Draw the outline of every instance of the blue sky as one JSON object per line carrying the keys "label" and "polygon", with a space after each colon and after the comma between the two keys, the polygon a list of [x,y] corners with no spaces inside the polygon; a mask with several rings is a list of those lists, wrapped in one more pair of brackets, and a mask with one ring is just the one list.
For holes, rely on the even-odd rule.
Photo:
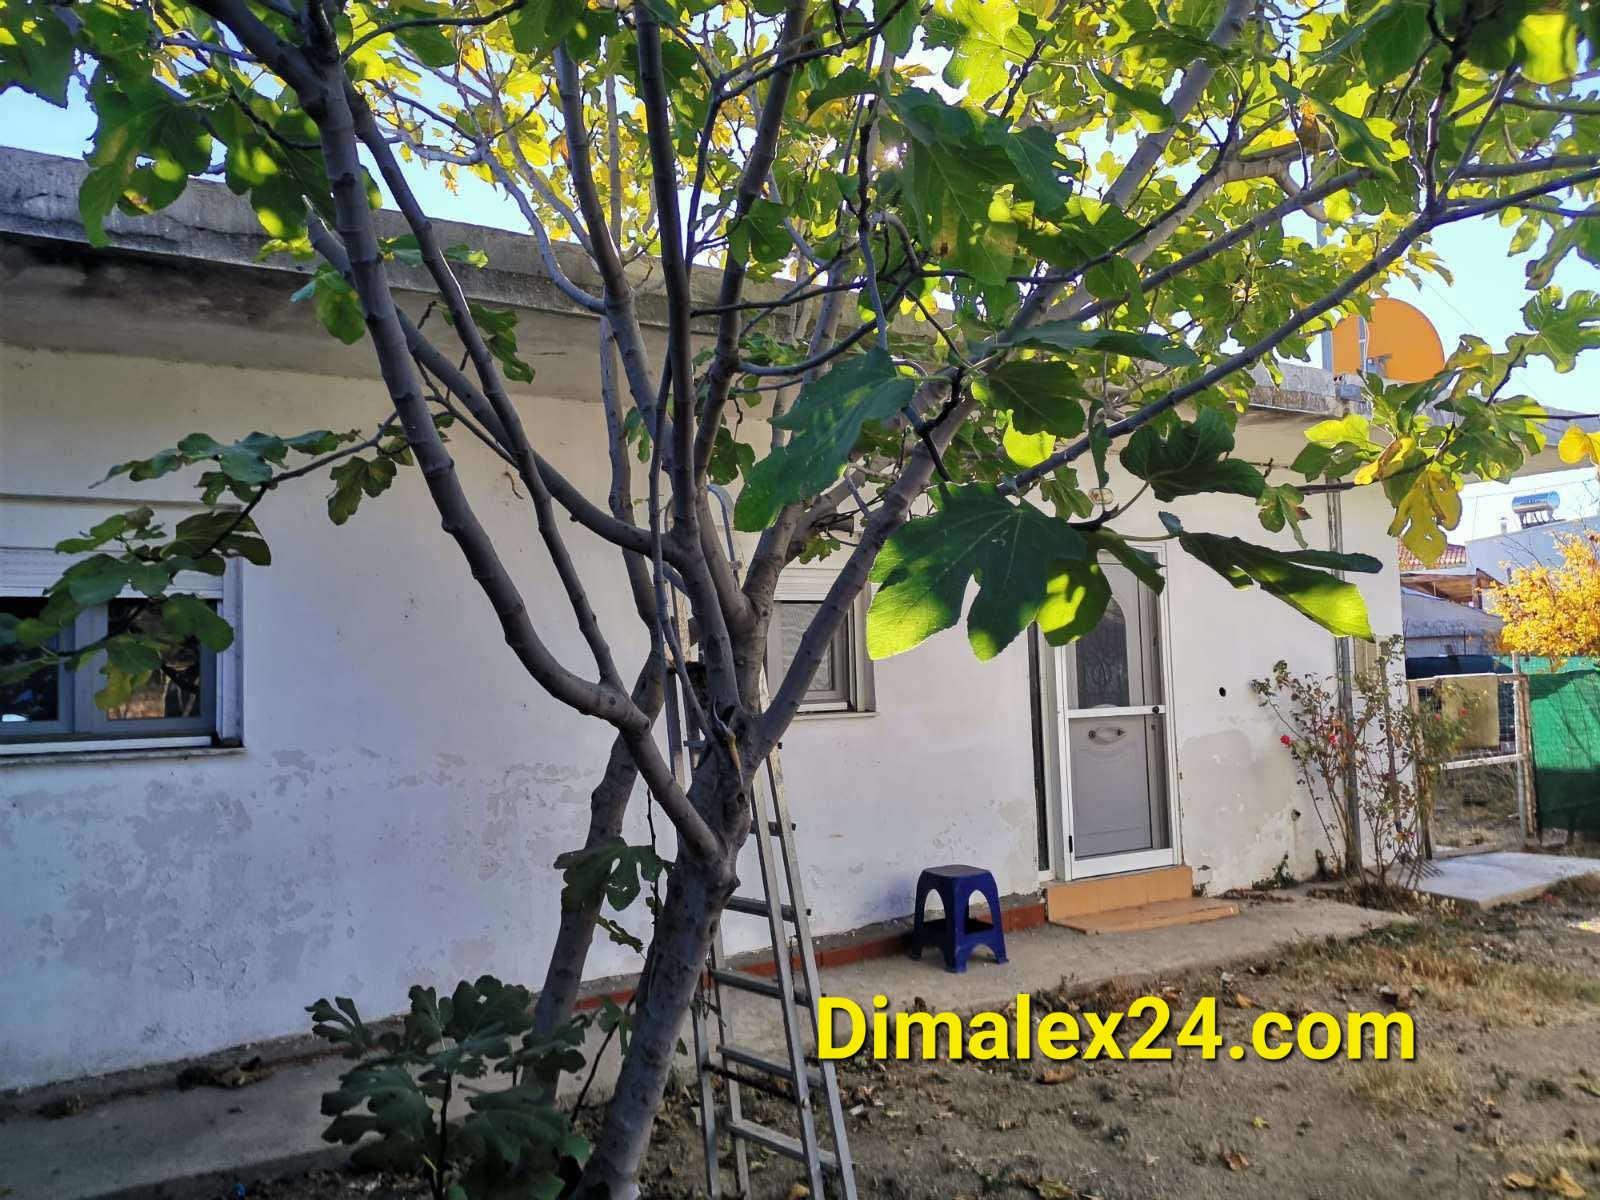
{"label": "blue sky", "polygon": [[[1436,233],[1432,244],[1454,277],[1451,282],[1429,277],[1417,288],[1401,281],[1390,294],[1413,303],[1432,320],[1448,352],[1462,334],[1473,333],[1498,346],[1522,325],[1520,311],[1529,297],[1524,276],[1525,260],[1508,255],[1510,231],[1481,220],[1449,227]],[[87,147],[94,121],[76,88],[73,105],[66,111],[14,90],[0,97],[0,142],[37,151],[78,157]],[[1485,483],[1468,489],[1460,538],[1494,532],[1514,493],[1556,485],[1563,495],[1563,516],[1600,513],[1600,490],[1593,471],[1567,472],[1540,483],[1521,481],[1509,488]],[[1550,407],[1600,413],[1600,354],[1590,353],[1570,372],[1558,375],[1543,358],[1520,369],[1514,387]],[[431,173],[419,172],[415,185],[426,204],[457,219],[511,229],[526,228],[513,205],[477,179],[463,174],[459,195],[449,196]],[[1600,271],[1572,255],[1555,275],[1555,283],[1567,290],[1600,287]]]}

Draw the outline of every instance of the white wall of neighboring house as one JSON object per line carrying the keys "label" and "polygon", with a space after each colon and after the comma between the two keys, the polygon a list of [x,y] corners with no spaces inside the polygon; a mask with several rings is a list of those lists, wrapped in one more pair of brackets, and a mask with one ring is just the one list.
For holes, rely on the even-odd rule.
{"label": "white wall of neighboring house", "polygon": [[[551,861],[583,840],[589,798],[610,744],[604,727],[552,704],[513,661],[414,472],[404,472],[394,489],[339,529],[328,523],[320,479],[271,497],[258,514],[276,562],[243,578],[243,749],[169,755],[14,761],[0,767],[0,962],[0,1089],[177,1058],[305,1029],[303,1006],[320,995],[348,994],[371,1014],[401,1010],[407,987],[489,972],[537,985],[554,932],[559,880]],[[825,934],[908,913],[917,870],[940,861],[972,861],[993,869],[1003,893],[1031,891],[1038,883],[1027,655],[1021,640],[992,663],[977,663],[958,630],[875,667],[876,715],[801,718],[782,747],[815,931]],[[0,547],[43,547],[132,502],[151,503],[175,521],[192,494],[179,478],[90,488],[112,462],[163,447],[195,429],[228,439],[250,431],[370,426],[384,411],[375,383],[321,375],[0,345]],[[1303,670],[1332,671],[1332,639],[1277,600],[1233,588],[1179,554],[1170,563],[1171,683],[1184,858],[1215,891],[1271,874],[1280,860],[1305,873],[1318,838],[1272,724],[1247,686],[1281,656]],[[530,596],[557,655],[581,667],[586,654],[529,530],[530,509],[504,468],[464,436],[451,443],[483,518]],[[525,418],[546,450],[593,496],[605,493],[600,414],[592,401],[528,397]],[[644,655],[616,552],[571,527],[576,553],[624,665]],[[1192,525],[1268,541],[1247,499],[1223,497],[1175,507]],[[1385,554],[1380,496],[1345,497],[1346,545]],[[1302,426],[1284,418],[1251,427],[1248,457],[1286,462]],[[1393,563],[1384,575],[1361,581],[1380,634],[1400,629]],[[593,977],[636,970],[632,955],[599,941],[589,963]],[[1314,497],[1308,535],[1327,545],[1326,500]],[[730,950],[755,945],[758,929],[730,928]],[[628,840],[646,838],[643,804],[634,805]]]}
{"label": "white wall of neighboring house", "polygon": [[1560,565],[1562,558],[1559,542],[1563,536],[1582,536],[1600,533],[1600,515],[1560,520],[1520,528],[1513,525],[1505,532],[1470,540],[1466,544],[1468,559],[1474,569],[1481,570],[1501,581],[1507,580],[1515,569],[1536,565]]}

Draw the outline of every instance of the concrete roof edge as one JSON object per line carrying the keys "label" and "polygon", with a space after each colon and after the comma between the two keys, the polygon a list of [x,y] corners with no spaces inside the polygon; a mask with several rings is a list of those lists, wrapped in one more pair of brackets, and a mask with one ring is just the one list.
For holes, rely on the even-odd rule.
{"label": "concrete roof edge", "polygon": [[[241,270],[305,276],[312,266],[281,254],[262,260],[259,253],[268,240],[247,200],[213,179],[193,179],[172,206],[148,216],[131,217],[114,210],[105,223],[111,252],[210,264]],[[88,166],[82,160],[0,145],[0,237],[89,247],[76,196]],[[489,268],[456,267],[463,289],[471,300],[568,317],[588,317],[588,313],[565,295],[540,265],[529,234],[440,219],[433,224],[445,245],[465,243],[488,253]],[[1249,408],[1263,414],[1298,420],[1340,416],[1352,406],[1330,374],[1301,363],[1282,363],[1282,381],[1274,381],[1263,366],[1253,369]],[[633,264],[639,320],[647,327],[666,328],[668,306],[653,259]],[[592,263],[580,246],[560,242],[554,249],[569,278],[589,292],[601,288]],[[421,295],[436,294],[431,280],[423,269],[390,263],[390,274],[398,288]],[[701,267],[690,281],[698,298],[713,300],[721,272]],[[380,229],[391,236],[408,232],[398,212],[386,209],[379,213]],[[753,283],[752,292],[777,294],[783,285]],[[902,317],[907,332],[927,333]]]}
{"label": "concrete roof edge", "polygon": [[[105,223],[111,251],[194,261],[256,271],[301,275],[310,273],[312,266],[287,255],[259,256],[268,239],[247,200],[213,179],[193,179],[172,206],[148,216],[130,217],[114,209]],[[0,145],[0,236],[89,246],[78,207],[78,187],[89,168],[82,160]],[[533,240],[528,234],[442,219],[433,223],[444,245],[466,243],[488,254],[488,268],[455,267],[465,292],[472,300],[570,316],[589,315],[565,295],[539,264]],[[636,302],[642,324],[665,327],[666,301],[651,263],[635,268]],[[600,284],[588,255],[576,244],[557,243],[554,250],[567,276],[587,291],[598,292]],[[390,274],[399,288],[423,293],[435,292],[426,271],[391,262]],[[390,237],[409,232],[398,212],[386,208],[378,214],[379,231]],[[696,293],[711,297],[717,285],[710,272],[700,271],[694,281]]]}

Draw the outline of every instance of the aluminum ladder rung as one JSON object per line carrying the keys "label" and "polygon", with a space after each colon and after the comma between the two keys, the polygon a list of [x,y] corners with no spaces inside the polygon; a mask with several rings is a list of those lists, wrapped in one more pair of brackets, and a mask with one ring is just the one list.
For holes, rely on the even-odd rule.
{"label": "aluminum ladder rung", "polygon": [[[725,906],[726,910],[748,915],[765,917],[769,916],[770,910],[767,902],[756,898],[737,895],[729,898]],[[795,922],[795,910],[791,904],[781,904],[780,909],[782,920],[791,923]]]}
{"label": "aluminum ladder rung", "polygon": [[[716,982],[727,986],[765,996],[772,999],[784,1000],[783,990],[777,982],[755,974],[731,968],[712,968],[709,973]],[[811,1005],[810,997],[801,988],[796,988],[793,997],[796,1003]]]}
{"label": "aluminum ladder rung", "polygon": [[[728,1131],[733,1137],[755,1143],[775,1152],[800,1162],[808,1161],[807,1151],[799,1140],[754,1121],[729,1118],[727,1122]],[[832,1152],[819,1147],[816,1151],[817,1158],[823,1168],[832,1171],[838,1171],[838,1159]]]}
{"label": "aluminum ladder rung", "polygon": [[[794,1072],[789,1064],[774,1060],[749,1049],[733,1044],[722,1044],[713,1052],[729,1062],[770,1074],[791,1082],[794,1078]],[[821,1089],[824,1085],[823,1076],[819,1069],[808,1067],[806,1073],[808,1085],[813,1089]]]}
{"label": "aluminum ladder rung", "polygon": [[715,1076],[722,1079],[732,1086],[753,1088],[780,1101],[792,1104],[795,1100],[793,1089],[787,1082],[772,1082],[762,1076],[739,1070],[720,1061],[709,1060],[700,1062],[699,1069],[703,1077]]}

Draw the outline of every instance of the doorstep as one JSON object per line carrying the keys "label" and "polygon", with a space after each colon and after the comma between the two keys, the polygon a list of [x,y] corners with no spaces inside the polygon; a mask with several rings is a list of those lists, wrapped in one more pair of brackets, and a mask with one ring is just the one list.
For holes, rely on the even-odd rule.
{"label": "doorstep", "polygon": [[1233,902],[1194,896],[1192,869],[1182,865],[1052,884],[1046,886],[1046,909],[1049,922],[1087,934],[1124,933],[1218,920],[1238,915],[1240,908]]}

